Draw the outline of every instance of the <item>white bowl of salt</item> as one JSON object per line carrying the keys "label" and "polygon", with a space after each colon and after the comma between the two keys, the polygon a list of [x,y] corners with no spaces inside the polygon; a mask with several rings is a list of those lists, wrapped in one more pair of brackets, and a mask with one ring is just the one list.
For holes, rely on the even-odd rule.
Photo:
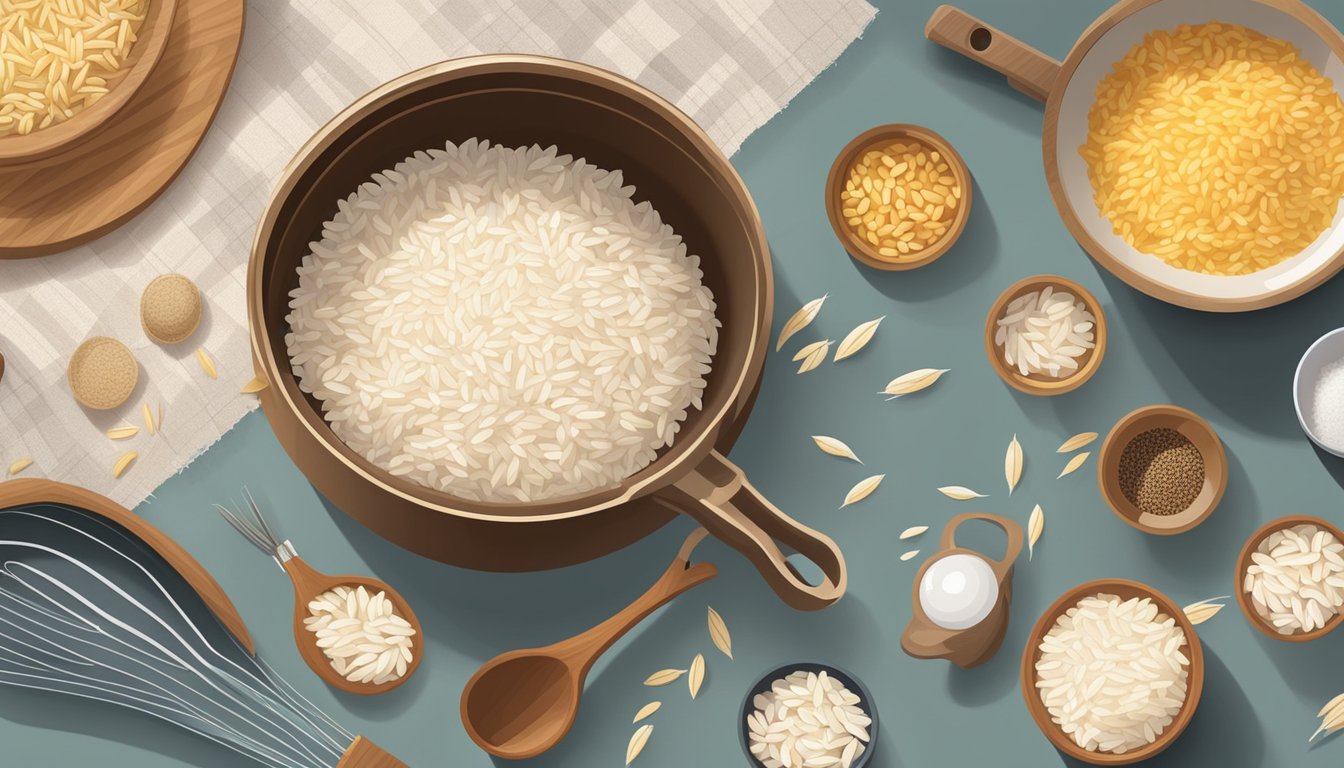
{"label": "white bowl of salt", "polygon": [[1336,456],[1344,457],[1344,327],[1327,333],[1312,344],[1302,356],[1294,376],[1294,403],[1299,423],[1308,437],[1323,450]]}

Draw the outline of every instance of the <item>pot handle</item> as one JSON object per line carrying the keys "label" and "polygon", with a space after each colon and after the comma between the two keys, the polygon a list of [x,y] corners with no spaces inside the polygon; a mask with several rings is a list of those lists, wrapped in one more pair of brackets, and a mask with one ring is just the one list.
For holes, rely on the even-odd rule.
{"label": "pot handle", "polygon": [[1058,77],[1061,66],[1060,62],[966,13],[950,5],[942,5],[935,10],[925,27],[925,38],[1006,75],[1010,84],[1016,89],[1041,102],[1046,101]]}
{"label": "pot handle", "polygon": [[988,558],[997,577],[1002,580],[1011,569],[1022,548],[1023,540],[1023,532],[1019,524],[1008,518],[986,513],[963,513],[952,518],[943,529],[940,548],[944,550],[956,547],[955,538],[955,530],[963,523],[973,520],[979,520],[991,523],[1003,531],[1007,539],[1004,555],[998,561]]}
{"label": "pot handle", "polygon": [[[658,496],[700,523],[714,536],[743,554],[753,563],[769,585],[786,603],[799,610],[817,610],[831,605],[845,593],[847,578],[843,555],[831,538],[790,518],[761,495],[748,481],[742,470],[717,451],[712,451],[701,463],[672,486],[660,492]],[[781,545],[805,556],[820,568],[824,578],[819,585],[808,584],[785,558]]]}

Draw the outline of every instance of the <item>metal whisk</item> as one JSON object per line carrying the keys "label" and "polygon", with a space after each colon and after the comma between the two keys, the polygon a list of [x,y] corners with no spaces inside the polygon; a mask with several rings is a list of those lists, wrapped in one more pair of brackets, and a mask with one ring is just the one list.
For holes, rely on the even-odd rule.
{"label": "metal whisk", "polygon": [[215,504],[215,508],[224,519],[240,534],[264,553],[272,557],[283,570],[286,561],[298,555],[289,540],[282,541],[272,530],[262,514],[250,491],[244,487],[243,494],[246,504],[246,512],[233,510],[223,505]]}
{"label": "metal whisk", "polygon": [[153,549],[122,526],[97,514],[60,504],[34,503],[0,511],[0,675],[0,685],[51,691],[114,704],[164,720],[231,749],[263,765],[279,768],[354,768],[376,747],[338,725],[250,652],[216,618],[190,583]]}

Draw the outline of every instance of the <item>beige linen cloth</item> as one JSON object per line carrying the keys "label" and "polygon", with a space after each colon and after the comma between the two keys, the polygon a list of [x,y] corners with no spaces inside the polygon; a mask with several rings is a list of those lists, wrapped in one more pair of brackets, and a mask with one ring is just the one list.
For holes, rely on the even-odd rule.
{"label": "beige linen cloth", "polygon": [[[0,263],[0,350],[8,364],[0,389],[0,480],[12,462],[27,458],[34,462],[21,476],[42,476],[84,486],[132,507],[212,444],[257,404],[238,390],[252,378],[244,294],[246,264],[255,225],[280,170],[314,131],[360,95],[395,76],[447,58],[486,52],[530,52],[576,59],[628,75],[669,99],[697,120],[730,155],[858,37],[877,11],[861,0],[255,0],[250,2],[241,54],[229,93],[201,148],[171,188],[141,216],[91,244],[37,260]],[[78,344],[94,334],[115,337],[130,346],[141,364],[140,386],[129,402],[112,412],[90,412],[75,404],[64,378],[65,365]],[[138,294],[155,275],[174,270],[198,283],[208,303],[200,331],[181,346],[165,347],[147,340],[138,322]],[[145,403],[164,416],[157,435],[148,435],[140,412]],[[104,432],[123,423],[142,428],[131,440],[112,442]],[[111,474],[118,457],[134,449],[139,457],[118,481]],[[215,360],[219,379],[208,379],[195,358],[200,347]]]}

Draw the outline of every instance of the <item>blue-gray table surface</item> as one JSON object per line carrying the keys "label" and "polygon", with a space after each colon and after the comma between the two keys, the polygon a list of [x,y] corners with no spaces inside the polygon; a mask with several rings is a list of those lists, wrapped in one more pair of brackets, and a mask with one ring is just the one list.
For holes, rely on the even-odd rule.
{"label": "blue-gray table surface", "polygon": [[[736,730],[742,695],[760,673],[792,660],[830,661],[862,677],[877,697],[882,726],[872,766],[1044,766],[1066,762],[1039,733],[1022,702],[1017,672],[1026,634],[1042,610],[1068,587],[1097,577],[1125,577],[1149,582],[1182,604],[1233,592],[1235,558],[1244,540],[1262,521],[1302,511],[1340,521],[1344,461],[1316,452],[1300,432],[1293,413],[1291,383],[1297,357],[1316,336],[1340,325],[1344,279],[1284,306],[1245,315],[1207,315],[1169,306],[1137,293],[1093,264],[1058,221],[1040,165],[1041,108],[991,74],[922,39],[935,0],[887,0],[866,34],[733,158],[760,208],[771,243],[776,275],[775,328],[808,298],[831,294],[818,320],[781,354],[771,353],[755,412],[732,455],[762,491],[790,513],[833,536],[847,554],[851,587],[842,602],[820,613],[796,613],[780,602],[741,557],[712,540],[698,552],[722,571],[651,618],[597,663],[572,733],[537,766],[621,766],[634,712],[653,698],[665,702],[637,767],[745,765]],[[506,649],[546,644],[577,632],[616,612],[657,577],[691,525],[683,519],[617,554],[556,572],[502,575],[468,571],[413,556],[362,528],[320,498],[285,455],[260,414],[253,414],[136,511],[193,552],[233,598],[266,659],[337,719],[415,766],[488,766],[459,723],[460,688],[481,662]],[[1233,605],[1199,628],[1208,669],[1203,702],[1187,733],[1153,766],[1337,766],[1344,758],[1339,738],[1308,747],[1318,707],[1344,689],[1344,631],[1302,646],[1260,636]],[[884,122],[916,122],[942,133],[962,152],[975,178],[974,212],[962,241],[936,264],[911,273],[881,273],[857,266],[840,249],[824,217],[821,186],[836,151],[859,131]],[[208,505],[237,496],[249,485],[284,535],[323,571],[373,573],[397,586],[416,607],[427,631],[427,656],[417,678],[389,695],[363,699],[334,693],[309,673],[292,645],[290,590],[284,575],[218,519]],[[1025,520],[1036,502],[1046,510],[1046,528],[1033,560],[1016,568],[1011,625],[1003,648],[990,663],[973,671],[909,658],[898,647],[920,558],[900,563],[899,531],[920,523],[934,529],[912,545],[932,552],[937,530],[955,513],[981,509]],[[1230,488],[1214,516],[1194,531],[1174,537],[1147,537],[1113,517],[1098,495],[1093,464],[1062,480],[1056,445],[1077,431],[1105,431],[1128,410],[1153,402],[1174,402],[1204,415],[1220,433],[1230,457]],[[990,370],[980,337],[992,299],[1013,280],[1042,271],[1074,277],[1101,298],[1112,331],[1105,362],[1092,382],[1068,396],[1037,398],[1010,391]],[[136,714],[26,691],[0,690],[0,764],[233,767],[243,762],[228,752]],[[1096,0],[966,0],[961,6],[1058,58],[1107,3]],[[886,314],[875,341],[856,358],[799,376],[788,357],[804,341],[842,337],[854,324]],[[692,702],[683,685],[647,689],[640,682],[656,668],[687,665],[696,652],[705,652],[709,668],[702,695]],[[892,376],[921,366],[952,369],[933,390],[890,403],[875,394]],[[1002,452],[1015,433],[1027,453],[1025,479],[1010,498],[1003,483]],[[707,603],[722,613],[733,633],[735,661],[715,652],[704,629]],[[867,463],[864,467],[820,454],[808,436],[829,434],[847,441]],[[887,474],[879,490],[860,505],[836,509],[850,485],[874,472]],[[934,491],[946,484],[968,485],[991,495],[975,502],[953,502]],[[1313,3],[1336,25],[1344,25],[1344,2]],[[988,534],[971,543],[998,545]]]}

